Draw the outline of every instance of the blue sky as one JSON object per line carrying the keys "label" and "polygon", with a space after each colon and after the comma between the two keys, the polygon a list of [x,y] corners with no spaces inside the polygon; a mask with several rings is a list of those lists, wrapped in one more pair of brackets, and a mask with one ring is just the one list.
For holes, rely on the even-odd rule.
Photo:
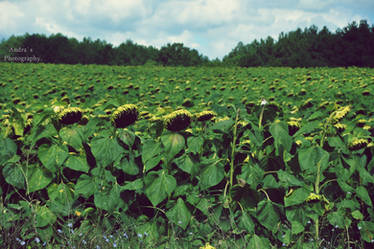
{"label": "blue sky", "polygon": [[374,21],[374,0],[282,0],[276,1],[264,0],[95,0],[24,0],[6,1],[0,0],[0,38],[6,38],[12,35],[20,35],[26,33],[41,33],[46,34],[61,33],[69,37],[74,37],[80,40],[84,37],[106,40],[116,46],[129,39],[139,44],[161,47],[167,43],[182,42],[190,48],[194,48],[211,59],[220,58],[229,53],[236,45],[240,41],[247,43],[251,42],[255,39],[265,38],[269,35],[276,39],[280,32],[286,32],[301,28],[309,27],[313,24],[320,28],[326,26],[332,31],[341,28],[354,21],[366,19],[371,26]]}

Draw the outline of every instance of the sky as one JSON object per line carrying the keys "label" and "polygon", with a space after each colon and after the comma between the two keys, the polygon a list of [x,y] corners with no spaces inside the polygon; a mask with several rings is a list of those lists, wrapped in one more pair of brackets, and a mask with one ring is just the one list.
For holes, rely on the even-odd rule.
{"label": "sky", "polygon": [[337,28],[343,28],[354,21],[367,20],[370,26],[374,24],[374,0],[280,0],[276,1],[268,0],[22,0],[6,1],[0,0],[0,38],[7,38],[12,35],[19,35],[36,33],[49,35],[58,33],[81,40],[85,37],[104,40],[116,46],[129,39],[136,43],[159,48],[167,43],[180,42],[188,47],[196,49],[202,54],[212,59],[221,58],[229,53],[240,41],[245,44],[271,36],[276,40],[281,32],[287,32],[295,30],[299,27],[303,29],[314,24],[321,30],[325,25],[331,31],[335,32]]}

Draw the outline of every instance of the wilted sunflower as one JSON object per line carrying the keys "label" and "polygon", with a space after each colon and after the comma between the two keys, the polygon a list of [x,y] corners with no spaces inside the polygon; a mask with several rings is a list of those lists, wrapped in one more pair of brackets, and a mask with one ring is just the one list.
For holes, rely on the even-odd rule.
{"label": "wilted sunflower", "polygon": [[117,128],[124,128],[134,123],[138,118],[139,113],[136,106],[133,104],[126,104],[119,107],[113,112],[111,120],[112,120],[113,125]]}
{"label": "wilted sunflower", "polygon": [[60,123],[65,125],[72,124],[76,123],[80,121],[82,117],[82,111],[80,108],[76,107],[68,107],[70,108],[66,108],[60,111],[56,111],[58,112],[58,118]]}
{"label": "wilted sunflower", "polygon": [[346,125],[344,124],[338,123],[333,126],[336,128],[336,129],[338,133],[339,133],[343,132],[346,128]]}
{"label": "wilted sunflower", "polygon": [[197,114],[196,115],[197,121],[202,122],[207,121],[213,119],[216,115],[216,113],[212,111],[203,111]]}
{"label": "wilted sunflower", "polygon": [[192,116],[190,112],[186,110],[177,110],[179,111],[175,111],[165,116],[164,119],[165,125],[168,130],[173,131],[180,131],[185,129],[190,125]]}
{"label": "wilted sunflower", "polygon": [[287,122],[288,126],[289,135],[292,136],[300,129],[300,125],[298,121],[296,120],[289,120],[291,121]]}
{"label": "wilted sunflower", "polygon": [[350,110],[351,109],[350,106],[344,106],[346,107],[341,107],[333,113],[333,118],[335,122],[337,122],[342,119],[342,118],[346,116],[346,115]]}
{"label": "wilted sunflower", "polygon": [[366,122],[366,120],[364,119],[359,119],[356,123],[357,126],[362,128],[363,127],[365,126]]}
{"label": "wilted sunflower", "polygon": [[353,151],[358,150],[359,150],[366,147],[368,145],[368,141],[365,139],[361,139],[355,138],[349,145],[349,150]]}

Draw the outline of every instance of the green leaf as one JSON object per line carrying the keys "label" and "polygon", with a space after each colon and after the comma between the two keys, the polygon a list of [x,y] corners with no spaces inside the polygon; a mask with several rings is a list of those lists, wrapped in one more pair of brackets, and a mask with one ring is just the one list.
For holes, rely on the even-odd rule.
{"label": "green leaf", "polygon": [[141,190],[143,187],[144,186],[143,181],[142,179],[138,179],[134,181],[131,181],[125,184],[121,189],[124,190]]}
{"label": "green leaf", "polygon": [[20,167],[22,167],[20,165],[13,163],[12,164],[8,164],[2,169],[2,173],[4,177],[6,182],[11,185],[19,189],[25,189],[25,180],[24,176]]}
{"label": "green leaf", "polygon": [[152,169],[157,166],[160,162],[162,158],[162,156],[160,155],[157,156],[152,158],[147,161],[146,161],[144,166],[145,168],[145,172],[146,172]]}
{"label": "green leaf", "polygon": [[174,177],[170,175],[165,174],[163,170],[160,175],[156,179],[151,182],[151,184],[146,187],[145,193],[147,197],[151,202],[154,206],[156,206],[161,202],[168,196],[171,196],[172,192],[173,192],[177,185],[177,183]]}
{"label": "green leaf", "polygon": [[282,122],[274,122],[270,127],[270,132],[274,138],[274,142],[276,150],[276,154],[279,155],[279,150],[280,148],[284,148],[287,152],[289,152],[292,146],[292,138],[288,133],[288,128],[286,124]]}
{"label": "green leaf", "polygon": [[166,214],[169,220],[173,221],[174,223],[184,229],[186,229],[191,219],[191,214],[189,210],[185,204],[182,198],[178,198],[177,203],[174,207],[169,210]]}
{"label": "green leaf", "polygon": [[282,170],[278,170],[277,173],[279,180],[281,186],[285,188],[287,188],[293,186],[304,186],[304,183],[297,178],[293,175],[287,172]]}
{"label": "green leaf", "polygon": [[1,167],[4,163],[15,155],[17,151],[17,146],[14,141],[8,138],[3,138],[5,139],[0,139],[0,165]]}
{"label": "green leaf", "polygon": [[361,186],[360,186],[356,188],[356,193],[358,197],[368,205],[368,206],[373,207],[373,205],[371,201],[370,197],[365,187]]}
{"label": "green leaf", "polygon": [[48,191],[49,200],[47,203],[51,211],[52,211],[56,214],[64,216],[66,216],[70,215],[72,211],[73,199],[73,190],[67,185],[63,183],[59,184],[52,184],[52,185],[48,187],[47,192]]}
{"label": "green leaf", "polygon": [[[58,135],[56,128],[50,123],[49,122],[46,126],[38,125],[35,126],[35,128],[32,128],[30,136],[31,137],[32,147],[41,139],[44,138],[50,138],[56,135]],[[27,136],[26,138],[28,138]]]}
{"label": "green leaf", "polygon": [[135,141],[136,135],[131,131],[127,129],[121,129],[119,133],[119,139],[131,148],[133,145]]}
{"label": "green leaf", "polygon": [[64,146],[53,145],[49,147],[49,146],[44,144],[40,147],[39,148],[38,152],[38,156],[43,165],[49,170],[53,173],[56,172],[58,167],[62,165],[68,156],[68,151],[66,147]]}
{"label": "green leaf", "polygon": [[120,169],[125,173],[131,175],[137,175],[139,172],[139,168],[135,162],[133,157],[134,156],[130,154],[130,156],[129,160],[125,157],[121,158],[121,159],[116,161],[114,165],[116,167]]}
{"label": "green leaf", "polygon": [[360,231],[361,238],[365,241],[371,243],[374,238],[374,223],[369,221],[360,221],[357,226]]}
{"label": "green leaf", "polygon": [[110,192],[100,190],[94,194],[94,202],[96,207],[110,212],[115,211],[120,204],[121,204],[122,200],[120,197],[120,190],[118,186],[119,185],[114,185],[110,191]]}
{"label": "green leaf", "polygon": [[216,162],[205,167],[200,176],[200,183],[201,189],[206,189],[208,188],[216,185],[222,181],[224,177],[224,169],[221,164],[220,164]]}
{"label": "green leaf", "polygon": [[300,166],[303,171],[314,173],[317,171],[317,165],[320,165],[321,169],[321,173],[328,166],[329,154],[328,152],[319,147],[312,147],[305,149],[301,149],[298,154],[298,158]]}
{"label": "green leaf", "polygon": [[285,204],[285,208],[286,207],[297,205],[302,203],[306,200],[310,193],[311,192],[303,188],[298,188],[292,192],[290,196],[285,196],[284,200]]}
{"label": "green leaf", "polygon": [[82,174],[78,179],[78,180],[75,186],[75,194],[77,195],[81,194],[83,197],[87,198],[94,194],[96,190],[96,185],[91,177],[85,174]]}
{"label": "green leaf", "polygon": [[53,233],[52,225],[49,225],[45,227],[38,227],[36,230],[42,241],[46,242],[50,241],[51,237],[52,239]]}
{"label": "green leaf", "polygon": [[325,114],[319,111],[314,111],[316,112],[312,112],[314,113],[310,115],[307,120],[310,121],[317,120],[317,119],[319,120],[323,118],[324,118]]}
{"label": "green leaf", "polygon": [[195,165],[191,158],[188,154],[185,154],[180,157],[176,159],[174,161],[179,168],[185,172],[192,175],[193,177],[198,171],[198,165]]}
{"label": "green leaf", "polygon": [[351,214],[354,219],[359,220],[363,220],[364,216],[363,215],[359,210],[356,210],[351,213]]}
{"label": "green leaf", "polygon": [[27,172],[28,184],[29,189],[28,190],[30,193],[44,188],[49,185],[53,178],[51,174],[44,169],[38,166],[33,166],[35,167],[29,167]]}
{"label": "green leaf", "polygon": [[304,231],[306,222],[307,222],[308,217],[305,215],[305,211],[303,208],[297,207],[291,207],[286,209],[286,216],[288,220],[291,224],[291,230],[292,234],[298,234]]}
{"label": "green leaf", "polygon": [[238,178],[243,180],[248,184],[249,184],[251,189],[257,189],[257,187],[260,183],[262,180],[264,173],[264,171],[256,164],[252,165],[246,164],[248,165],[243,165],[241,175],[238,176]]}
{"label": "green leaf", "polygon": [[116,140],[108,137],[100,137],[93,139],[93,140],[91,144],[91,150],[97,162],[99,162],[101,166],[105,167],[109,165],[115,161],[124,153],[124,149],[120,146]]}
{"label": "green leaf", "polygon": [[346,199],[342,200],[343,201],[337,203],[336,206],[337,204],[338,209],[342,209],[342,208],[346,209],[350,209],[352,211],[358,209],[360,206],[359,202],[358,202],[354,200],[351,200]]}
{"label": "green leaf", "polygon": [[343,191],[348,192],[353,192],[354,190],[354,188],[349,185],[342,179],[338,178],[337,180],[338,184]]}
{"label": "green leaf", "polygon": [[331,147],[334,147],[339,150],[346,154],[350,153],[349,152],[349,151],[346,145],[342,140],[340,137],[333,136],[335,137],[330,137],[328,138],[328,142]]}
{"label": "green leaf", "polygon": [[271,248],[270,243],[270,242],[267,238],[256,236],[258,235],[254,234],[249,241],[249,244],[247,248]]}
{"label": "green leaf", "polygon": [[69,128],[71,127],[63,127],[59,132],[59,134],[63,141],[67,143],[68,145],[72,146],[75,150],[79,151],[82,146],[82,136],[77,127]]}
{"label": "green leaf", "polygon": [[161,146],[160,148],[160,143],[157,143],[152,140],[149,140],[145,141],[142,147],[142,160],[143,164],[147,163],[145,162],[156,156],[161,154],[162,150]]}
{"label": "green leaf", "polygon": [[161,136],[161,141],[163,145],[168,156],[169,161],[185,147],[185,140],[183,136],[177,133],[170,133],[172,134],[168,134]]}
{"label": "green leaf", "polygon": [[345,224],[344,219],[345,221],[344,213],[339,210],[339,211],[329,213],[327,216],[327,218],[329,222],[332,226],[337,227],[341,229],[343,229],[345,228]]}
{"label": "green leaf", "polygon": [[212,130],[217,133],[228,133],[231,128],[233,127],[234,123],[235,122],[231,119],[227,119],[229,120],[225,120],[217,122],[211,127],[211,131]]}
{"label": "green leaf", "polygon": [[[199,201],[195,207],[200,210],[203,214],[208,216],[209,214],[209,208],[212,206],[208,203],[210,202],[205,198],[201,199],[199,199]],[[187,198],[189,197],[188,195]]]}
{"label": "green leaf", "polygon": [[263,188],[267,189],[268,188],[279,188],[279,184],[272,175],[268,174],[270,175],[266,175],[263,181]]}
{"label": "green leaf", "polygon": [[252,234],[254,234],[254,231],[255,225],[253,221],[249,215],[245,212],[243,212],[240,218],[240,221],[238,226],[242,229],[244,229],[247,233]]}
{"label": "green leaf", "polygon": [[291,230],[292,234],[298,234],[304,231],[305,229],[305,228],[300,222],[296,221],[292,221],[291,224]]}
{"label": "green leaf", "polygon": [[187,140],[188,150],[193,153],[200,153],[202,149],[204,142],[203,138],[199,136],[200,137],[189,137]]}
{"label": "green leaf", "polygon": [[73,156],[69,155],[69,156],[66,162],[65,161],[65,166],[69,168],[74,170],[83,172],[88,173],[90,168],[89,167],[87,163],[86,158],[81,156]]}
{"label": "green leaf", "polygon": [[147,140],[144,144],[142,148],[142,160],[144,167],[144,171],[146,172],[152,169],[158,165],[161,160],[162,156],[161,155],[162,149],[160,145],[160,143],[156,143],[151,140]]}
{"label": "green leaf", "polygon": [[256,213],[256,217],[260,224],[262,225],[270,231],[274,232],[277,231],[277,225],[280,220],[279,214],[277,212],[272,202],[267,200],[263,200],[258,203]]}
{"label": "green leaf", "polygon": [[36,223],[35,226],[39,228],[42,227],[44,227],[50,224],[51,225],[55,223],[56,219],[57,219],[55,214],[49,209],[45,206],[38,206],[35,211],[36,215],[35,219]]}

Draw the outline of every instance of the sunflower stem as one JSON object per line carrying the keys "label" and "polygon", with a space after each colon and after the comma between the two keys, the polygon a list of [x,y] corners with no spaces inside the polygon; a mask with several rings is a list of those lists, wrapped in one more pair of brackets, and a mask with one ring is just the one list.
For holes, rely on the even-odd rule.
{"label": "sunflower stem", "polygon": [[263,104],[262,107],[259,119],[259,123],[258,126],[261,130],[263,117],[265,106],[265,104]]}
{"label": "sunflower stem", "polygon": [[234,166],[235,150],[236,143],[237,137],[237,124],[238,126],[239,113],[240,109],[238,109],[236,113],[236,116],[234,126],[233,135],[233,139],[231,147],[231,153],[230,170],[230,190],[233,185]]}

